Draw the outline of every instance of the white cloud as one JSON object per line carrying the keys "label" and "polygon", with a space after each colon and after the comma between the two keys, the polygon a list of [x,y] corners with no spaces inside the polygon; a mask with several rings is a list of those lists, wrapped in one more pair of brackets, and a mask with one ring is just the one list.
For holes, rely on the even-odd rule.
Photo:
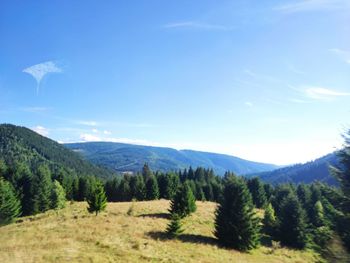
{"label": "white cloud", "polygon": [[49,133],[49,130],[46,128],[42,126],[37,126],[30,129],[32,129],[32,130],[43,136],[47,137]]}
{"label": "white cloud", "polygon": [[99,132],[98,129],[92,129],[93,134],[94,133],[98,133]]}
{"label": "white cloud", "polygon": [[89,134],[82,134],[81,133],[80,138],[83,142],[89,142],[100,141],[104,141],[101,138],[95,135]]}
{"label": "white cloud", "polygon": [[350,93],[345,92],[341,92],[334,90],[326,88],[321,87],[309,86],[305,86],[307,87],[303,87],[304,92],[306,96],[312,99],[321,100],[330,100],[334,99],[338,97],[350,96]]}
{"label": "white cloud", "polygon": [[98,126],[98,123],[94,121],[77,121],[78,124],[88,126]]}
{"label": "white cloud", "polygon": [[46,112],[51,109],[47,107],[25,107],[20,109],[20,110],[27,112],[35,113],[39,113]]}
{"label": "white cloud", "polygon": [[350,64],[350,51],[340,49],[336,48],[331,48],[333,49],[329,49],[329,51],[335,54],[341,59],[347,63]]}
{"label": "white cloud", "polygon": [[346,0],[300,0],[277,6],[274,9],[280,12],[287,13],[295,13],[312,11],[331,10],[339,10],[343,9],[348,8],[350,7],[350,1]]}
{"label": "white cloud", "polygon": [[48,61],[38,64],[34,65],[24,69],[23,72],[30,74],[36,81],[37,83],[37,92],[38,94],[39,90],[40,83],[44,76],[50,73],[60,73],[64,71],[56,65],[54,61]]}
{"label": "white cloud", "polygon": [[184,28],[193,29],[212,30],[220,30],[224,31],[233,29],[222,25],[212,24],[203,23],[194,21],[185,21],[183,22],[179,22],[169,23],[162,26],[164,28]]}
{"label": "white cloud", "polygon": [[102,132],[106,135],[111,135],[111,132],[107,130],[105,130]]}
{"label": "white cloud", "polygon": [[247,101],[246,103],[245,101],[245,105],[248,107],[253,107],[254,106],[253,103]]}

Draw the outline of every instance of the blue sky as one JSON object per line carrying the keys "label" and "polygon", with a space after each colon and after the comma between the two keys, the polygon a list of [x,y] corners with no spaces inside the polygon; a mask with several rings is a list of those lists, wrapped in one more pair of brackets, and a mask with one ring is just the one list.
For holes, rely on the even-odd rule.
{"label": "blue sky", "polygon": [[340,135],[349,125],[350,101],[350,0],[245,1],[188,0],[180,1],[147,0],[127,1],[4,1],[0,5],[0,122],[26,126],[60,142],[91,141],[104,140],[210,151],[231,154],[251,160],[281,164],[304,162],[331,152],[343,142]]}

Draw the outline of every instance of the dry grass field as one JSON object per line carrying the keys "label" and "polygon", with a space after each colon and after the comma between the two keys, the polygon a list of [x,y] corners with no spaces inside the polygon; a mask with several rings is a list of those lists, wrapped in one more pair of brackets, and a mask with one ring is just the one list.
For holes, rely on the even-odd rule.
{"label": "dry grass field", "polygon": [[167,210],[170,202],[163,200],[146,202],[124,203],[109,203],[106,211],[97,216],[90,214],[86,211],[87,204],[83,202],[79,203],[67,204],[66,208],[58,212],[52,211],[32,217],[20,218],[17,223],[0,228],[0,263],[15,262],[120,262],[233,262],[239,263],[248,262],[270,263],[305,262],[318,262],[320,259],[318,255],[311,251],[296,251],[283,248],[274,249],[263,246],[250,253],[243,253],[218,247],[212,234],[215,208],[215,204],[208,202],[197,202],[198,209],[194,214],[184,220],[184,234],[176,240],[168,240],[164,234],[168,219]]}

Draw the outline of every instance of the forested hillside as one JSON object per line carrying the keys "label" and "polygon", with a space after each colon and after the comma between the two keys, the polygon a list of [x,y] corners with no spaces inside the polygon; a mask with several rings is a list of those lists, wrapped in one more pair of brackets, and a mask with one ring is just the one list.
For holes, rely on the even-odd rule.
{"label": "forested hillside", "polygon": [[171,148],[155,147],[118,143],[103,142],[92,142],[88,143],[79,143],[65,144],[66,147],[82,154],[87,159],[98,165],[102,165],[117,171],[131,171],[135,172],[140,171],[146,162],[152,170],[167,171],[174,171],[191,167],[195,168],[202,167],[213,169],[215,173],[222,175],[227,171],[231,171],[240,174],[255,173],[272,170],[278,168],[277,165],[254,162],[228,155],[204,152],[188,150],[176,150]]}
{"label": "forested hillside", "polygon": [[91,175],[104,178],[110,177],[113,173],[103,168],[95,166],[84,160],[77,154],[64,147],[60,144],[52,140],[42,136],[25,127],[21,127],[9,124],[2,124],[0,127],[0,159],[4,160],[9,167],[14,167],[18,164],[22,164],[27,166],[33,170],[40,164],[47,164],[52,171],[59,170],[60,168],[74,173],[79,176],[82,175]]}
{"label": "forested hillside", "polygon": [[278,169],[271,171],[259,173],[250,176],[258,176],[263,180],[274,184],[291,182],[294,183],[310,183],[316,181],[326,183],[332,185],[336,185],[337,183],[336,179],[331,175],[329,168],[330,165],[338,165],[339,163],[336,153],[332,153],[325,156],[310,162],[303,164],[299,164]]}

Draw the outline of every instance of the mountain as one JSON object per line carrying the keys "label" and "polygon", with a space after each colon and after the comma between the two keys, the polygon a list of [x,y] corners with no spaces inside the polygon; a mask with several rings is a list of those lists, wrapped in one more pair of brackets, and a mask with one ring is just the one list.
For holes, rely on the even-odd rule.
{"label": "mountain", "polygon": [[243,159],[228,155],[213,153],[188,150],[177,150],[170,148],[146,146],[119,143],[105,142],[87,142],[85,143],[76,143],[64,144],[67,148],[80,153],[87,159],[96,164],[110,168],[116,171],[140,171],[144,163],[148,163],[152,170],[168,171],[188,168],[190,165],[194,168],[199,166],[213,169],[218,174],[222,175],[229,170],[239,174],[255,173],[259,172],[272,170],[279,167],[272,164],[268,164],[249,161]]}
{"label": "mountain", "polygon": [[337,183],[336,179],[330,174],[329,169],[329,165],[337,165],[339,164],[336,151],[334,152],[310,162],[303,164],[298,164],[278,169],[271,171],[253,174],[248,176],[259,176],[262,180],[276,184],[279,183],[291,182],[296,183],[310,183],[314,181],[318,181],[334,185],[338,184]]}
{"label": "mountain", "polygon": [[79,175],[93,175],[104,178],[107,178],[113,175],[113,172],[90,163],[82,159],[80,155],[70,150],[58,143],[52,140],[38,134],[27,128],[8,124],[0,124],[0,159],[2,159],[13,168],[17,162],[26,164],[30,167],[34,167],[40,163],[46,163],[53,169],[63,168],[73,170]]}

